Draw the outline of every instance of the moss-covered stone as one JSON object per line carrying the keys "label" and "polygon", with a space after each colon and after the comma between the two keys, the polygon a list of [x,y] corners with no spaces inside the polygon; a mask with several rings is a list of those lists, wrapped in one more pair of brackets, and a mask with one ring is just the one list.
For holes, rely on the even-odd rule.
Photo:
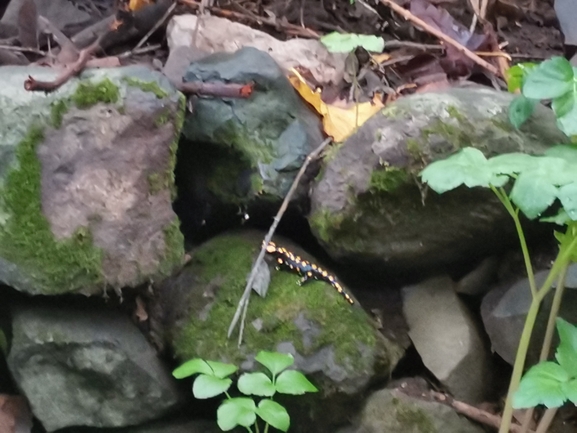
{"label": "moss-covered stone", "polygon": [[8,260],[17,263],[33,275],[37,275],[43,292],[47,294],[66,292],[86,284],[93,285],[102,281],[102,251],[93,245],[90,230],[86,227],[80,227],[70,239],[62,240],[55,239],[47,220],[42,213],[41,192],[41,166],[36,154],[36,148],[43,139],[42,127],[32,126],[28,134],[21,142],[16,151],[19,167],[8,173],[5,184],[0,188],[0,197],[2,197],[2,212],[8,219],[0,229],[0,254]]}
{"label": "moss-covered stone", "polygon": [[88,81],[80,82],[75,92],[71,97],[72,102],[79,108],[82,109],[88,108],[100,102],[107,103],[115,103],[119,100],[120,94],[118,86],[107,78],[99,82],[95,83]]}
{"label": "moss-covered stone", "polygon": [[168,96],[168,94],[165,90],[161,88],[157,82],[153,81],[148,82],[131,77],[123,77],[122,79],[127,85],[138,88],[145,92],[149,92],[154,94],[159,100]]}
{"label": "moss-covered stone", "polygon": [[402,185],[406,184],[410,177],[410,176],[406,169],[388,166],[376,169],[372,171],[369,183],[369,189],[376,192],[392,192]]}
{"label": "moss-covered stone", "polygon": [[173,272],[175,267],[183,263],[183,256],[182,252],[184,243],[184,237],[180,229],[180,222],[177,216],[175,217],[170,224],[166,226],[163,230],[165,246],[165,251],[163,259],[159,266],[159,271],[162,276],[170,276]]}
{"label": "moss-covered stone", "polygon": [[395,407],[395,412],[394,412],[397,422],[409,431],[416,433],[440,433],[435,427],[429,416],[421,409],[405,404],[394,398],[392,402]]}
{"label": "moss-covered stone", "polygon": [[[377,344],[375,330],[363,310],[349,305],[328,283],[317,281],[307,283],[304,287],[298,286],[299,275],[286,272],[272,272],[270,287],[266,298],[252,296],[246,319],[244,345],[239,352],[235,339],[226,339],[227,330],[246,282],[247,275],[260,246],[256,242],[238,235],[225,235],[209,241],[196,251],[190,264],[193,273],[205,288],[217,283],[218,289],[210,308],[200,305],[190,307],[209,311],[204,320],[198,317],[205,316],[198,310],[193,313],[189,322],[177,337],[176,350],[178,357],[182,360],[198,357],[223,360],[236,363],[244,360],[247,355],[262,350],[274,350],[280,342],[292,342],[303,356],[310,355],[325,346],[332,345],[338,362],[350,369],[358,371],[372,371],[373,365],[366,365],[370,358],[363,355],[363,346],[374,349]],[[303,331],[294,323],[300,315],[319,326],[320,333],[306,345],[303,340]],[[251,324],[258,319],[263,323],[259,331]]]}
{"label": "moss-covered stone", "polygon": [[64,99],[53,102],[51,105],[51,110],[50,114],[51,126],[57,129],[61,126],[64,115],[68,112],[69,107],[68,102]]}

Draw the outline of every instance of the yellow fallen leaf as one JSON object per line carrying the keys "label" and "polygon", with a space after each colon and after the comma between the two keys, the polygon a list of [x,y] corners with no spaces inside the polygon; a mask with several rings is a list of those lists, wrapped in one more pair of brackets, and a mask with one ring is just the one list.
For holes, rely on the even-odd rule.
{"label": "yellow fallen leaf", "polygon": [[132,11],[136,11],[154,2],[152,1],[154,0],[130,0],[129,3],[129,10]]}
{"label": "yellow fallen leaf", "polygon": [[371,56],[374,61],[379,64],[384,62],[390,60],[391,56],[389,53],[382,53],[380,54],[372,54]]}
{"label": "yellow fallen leaf", "polygon": [[302,76],[295,69],[291,69],[292,75],[288,77],[290,82],[304,100],[310,104],[323,118],[323,126],[325,133],[333,138],[335,142],[342,142],[367,120],[384,107],[383,103],[376,95],[372,102],[368,102],[353,104],[351,106],[344,108],[328,104],[322,101],[320,92],[316,92],[310,88]]}

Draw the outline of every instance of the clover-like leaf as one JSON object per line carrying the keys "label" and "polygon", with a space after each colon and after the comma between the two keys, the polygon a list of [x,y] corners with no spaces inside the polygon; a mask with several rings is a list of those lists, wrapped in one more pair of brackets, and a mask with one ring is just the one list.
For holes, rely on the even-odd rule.
{"label": "clover-like leaf", "polygon": [[512,93],[521,88],[529,72],[537,67],[538,65],[534,63],[527,62],[525,63],[520,63],[513,66],[506,71],[506,79],[508,87],[508,91]]}
{"label": "clover-like leaf", "polygon": [[290,354],[285,354],[276,352],[260,351],[255,358],[255,360],[267,368],[271,373],[274,377],[275,376],[282,371],[294,363],[294,357]]}
{"label": "clover-like leaf", "polygon": [[563,319],[559,317],[556,320],[556,326],[560,339],[560,343],[557,348],[556,355],[555,355],[558,362],[572,377],[577,378],[577,327],[571,324]]}
{"label": "clover-like leaf", "polygon": [[515,128],[519,128],[527,121],[534,111],[535,107],[538,102],[537,100],[527,98],[527,97],[521,94],[514,99],[509,106],[508,112],[508,116],[511,123]]}
{"label": "clover-like leaf", "polygon": [[551,184],[545,175],[536,170],[530,171],[522,172],[517,179],[510,194],[510,198],[515,204],[529,219],[533,219],[537,217],[551,205],[555,201],[558,191],[557,187]]}
{"label": "clover-like leaf", "polygon": [[248,427],[254,424],[256,420],[256,407],[255,403],[252,399],[240,397],[241,398],[233,398],[225,400],[219,407],[217,410],[217,423],[220,429],[224,431],[228,431],[239,425],[244,427]]}
{"label": "clover-like leaf", "polygon": [[346,33],[332,32],[320,38],[320,42],[326,47],[329,52],[338,53],[350,53],[358,47],[362,47],[367,51],[380,53],[384,50],[385,43],[383,38],[372,35],[366,35]]}
{"label": "clover-like leaf", "polygon": [[232,380],[228,378],[219,378],[211,375],[201,374],[194,380],[192,391],[196,399],[206,399],[214,397],[228,390],[232,383]]}
{"label": "clover-like leaf", "polygon": [[256,412],[263,420],[275,428],[284,432],[288,431],[290,424],[290,416],[284,407],[275,401],[268,399],[264,399],[259,402]]}
{"label": "clover-like leaf", "polygon": [[577,145],[556,145],[546,150],[544,154],[547,156],[556,157],[564,160],[570,164],[577,164]]}
{"label": "clover-like leaf", "polygon": [[495,177],[485,157],[481,151],[475,148],[467,147],[455,154],[443,160],[436,161],[427,166],[421,173],[422,179],[435,191],[440,194],[453,189],[463,184],[469,187],[480,186],[488,187]]}
{"label": "clover-like leaf", "polygon": [[569,381],[562,384],[562,389],[565,395],[567,400],[570,400],[573,404],[577,404],[577,379],[573,379]]}
{"label": "clover-like leaf", "polygon": [[[562,111],[563,114],[559,114],[556,110],[555,112],[557,119],[557,125],[562,132],[568,136],[572,136],[577,135],[577,103],[574,102],[577,97],[577,93],[573,91],[567,96],[562,98],[567,101],[563,108],[569,111]],[[572,101],[572,105],[569,105],[569,101]],[[553,101],[553,102],[557,101],[558,98]]]}
{"label": "clover-like leaf", "polygon": [[488,163],[493,173],[496,174],[510,175],[517,174],[525,170],[531,169],[536,167],[538,163],[537,158],[534,156],[523,153],[516,152],[514,153],[509,153],[496,156],[489,159]]}
{"label": "clover-like leaf", "polygon": [[557,224],[562,226],[567,224],[572,220],[564,209],[561,209],[556,215],[549,217],[544,217],[539,219],[539,221],[544,222]]}
{"label": "clover-like leaf", "polygon": [[568,60],[562,57],[554,57],[543,62],[528,74],[522,87],[522,92],[527,98],[540,100],[557,98],[572,90],[574,76],[573,69]]}
{"label": "clover-like leaf", "polygon": [[562,204],[564,209],[571,220],[577,221],[577,181],[560,187],[558,193],[558,197]]}
{"label": "clover-like leaf", "polygon": [[191,376],[198,373],[215,376],[221,378],[227,377],[238,369],[235,365],[214,361],[207,361],[200,358],[196,358],[185,362],[174,370],[172,374],[175,378],[180,379]]}
{"label": "clover-like leaf", "polygon": [[277,392],[285,394],[297,395],[301,395],[307,392],[318,392],[318,389],[300,372],[293,370],[288,370],[282,372],[277,378],[275,384]]}
{"label": "clover-like leaf", "polygon": [[239,379],[237,384],[239,391],[246,395],[254,395],[271,397],[275,392],[275,388],[270,378],[265,374],[261,372],[256,372],[254,373],[244,373]]}
{"label": "clover-like leaf", "polygon": [[570,381],[570,375],[558,364],[553,362],[543,362],[534,366],[526,373],[522,379],[519,387],[513,397],[513,407],[517,409],[528,408],[542,404],[549,408],[560,407],[565,401],[566,397],[562,384]]}

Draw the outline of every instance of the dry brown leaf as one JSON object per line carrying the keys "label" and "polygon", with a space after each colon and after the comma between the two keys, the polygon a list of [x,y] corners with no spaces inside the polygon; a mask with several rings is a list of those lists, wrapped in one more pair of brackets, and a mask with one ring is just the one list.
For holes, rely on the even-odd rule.
{"label": "dry brown leaf", "polygon": [[0,394],[0,432],[5,433],[30,433],[32,426],[32,416],[25,398],[20,396],[15,396]]}
{"label": "dry brown leaf", "polygon": [[151,0],[130,0],[128,6],[129,10],[134,11],[136,11],[140,9],[153,3],[155,2]]}
{"label": "dry brown leaf", "polygon": [[334,105],[329,105],[322,101],[320,93],[315,91],[309,87],[304,78],[294,68],[290,70],[293,75],[289,76],[289,80],[293,86],[304,100],[310,104],[323,118],[323,127],[326,134],[332,137],[337,142],[342,142],[367,120],[376,113],[383,108],[383,104],[377,94],[372,102],[367,102],[354,104],[350,104],[346,107],[341,107]]}

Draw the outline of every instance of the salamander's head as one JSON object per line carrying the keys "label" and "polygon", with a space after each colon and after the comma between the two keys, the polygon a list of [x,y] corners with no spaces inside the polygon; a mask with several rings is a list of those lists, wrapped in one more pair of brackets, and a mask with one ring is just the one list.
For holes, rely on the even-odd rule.
{"label": "salamander's head", "polygon": [[270,241],[266,248],[267,253],[273,254],[272,253],[278,252],[278,249],[275,243]]}

